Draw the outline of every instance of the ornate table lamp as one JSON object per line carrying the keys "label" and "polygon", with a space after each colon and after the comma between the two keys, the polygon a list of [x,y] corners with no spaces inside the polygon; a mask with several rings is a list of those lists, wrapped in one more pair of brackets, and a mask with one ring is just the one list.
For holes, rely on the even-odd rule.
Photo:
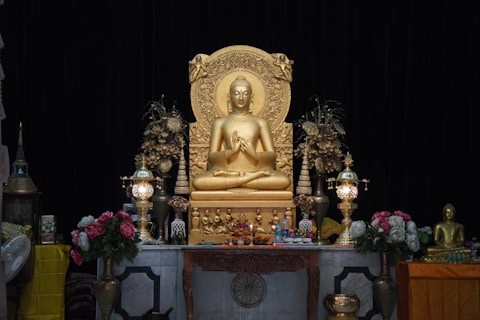
{"label": "ornate table lamp", "polygon": [[332,189],[335,182],[336,193],[338,197],[343,201],[336,206],[341,212],[344,218],[342,220],[342,225],[344,228],[342,232],[336,240],[336,244],[345,245],[353,245],[353,240],[349,231],[352,221],[351,216],[354,210],[357,209],[357,204],[353,202],[358,197],[358,186],[360,182],[365,182],[365,192],[369,189],[367,185],[370,181],[366,179],[359,180],[357,174],[351,170],[351,166],[353,166],[353,160],[351,155],[348,152],[344,159],[345,169],[338,174],[337,178],[333,178],[327,179],[329,185],[328,189]]}
{"label": "ornate table lamp", "polygon": [[135,200],[135,208],[139,217],[138,222],[139,230],[140,234],[139,238],[143,241],[148,240],[154,240],[147,227],[152,222],[149,222],[147,217],[148,211],[152,208],[153,204],[149,200],[152,196],[154,192],[154,186],[151,181],[159,181],[147,167],[145,158],[142,155],[142,159],[140,165],[131,177],[121,177],[121,181],[129,180],[131,184],[132,194]]}

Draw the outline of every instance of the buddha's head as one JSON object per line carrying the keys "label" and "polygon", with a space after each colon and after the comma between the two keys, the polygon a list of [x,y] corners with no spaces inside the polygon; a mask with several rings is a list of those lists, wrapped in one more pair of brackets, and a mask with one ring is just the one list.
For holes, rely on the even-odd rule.
{"label": "buddha's head", "polygon": [[229,99],[229,112],[236,111],[243,111],[247,110],[247,111],[251,112],[252,108],[253,100],[253,93],[251,84],[244,76],[240,75],[230,84]]}

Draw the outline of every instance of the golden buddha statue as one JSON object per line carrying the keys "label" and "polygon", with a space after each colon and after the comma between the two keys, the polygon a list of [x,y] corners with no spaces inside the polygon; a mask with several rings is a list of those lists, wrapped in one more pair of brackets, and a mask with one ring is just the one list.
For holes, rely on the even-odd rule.
{"label": "golden buddha statue", "polygon": [[[293,197],[293,124],[285,122],[290,106],[291,94],[290,85],[293,60],[280,53],[269,53],[255,47],[239,45],[222,48],[210,55],[198,54],[189,63],[192,73],[189,79],[191,84],[190,97],[196,121],[189,124],[189,159],[190,207],[188,217],[191,227],[188,234],[188,244],[195,244],[205,241],[216,243],[225,243],[225,233],[220,229],[212,225],[215,217],[222,219],[225,227],[229,228],[243,220],[256,226],[256,233],[270,233],[267,223],[271,218],[273,212],[279,213],[277,219],[287,215],[287,219],[295,220]],[[202,215],[207,212],[212,212],[211,223],[202,224]],[[197,76],[195,71],[201,69]]]}
{"label": "golden buddha statue", "polygon": [[230,84],[228,99],[228,116],[217,118],[212,125],[208,157],[209,169],[204,173],[196,177],[192,182],[196,190],[226,190],[234,188],[242,188],[264,190],[285,190],[290,186],[291,182],[290,178],[282,173],[275,170],[276,154],[269,124],[266,120],[252,114],[254,96],[251,84],[244,76],[240,75]]}
{"label": "golden buddha statue", "polygon": [[434,225],[433,232],[433,238],[435,245],[428,247],[426,251],[426,255],[421,260],[428,261],[446,261],[449,251],[461,252],[468,255],[470,254],[470,250],[463,245],[465,240],[464,227],[462,224],[455,221],[456,209],[450,202],[443,207],[443,221]]}

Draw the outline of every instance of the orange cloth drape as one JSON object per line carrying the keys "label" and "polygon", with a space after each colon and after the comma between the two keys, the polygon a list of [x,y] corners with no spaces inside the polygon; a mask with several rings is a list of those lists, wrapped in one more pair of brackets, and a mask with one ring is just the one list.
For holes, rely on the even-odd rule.
{"label": "orange cloth drape", "polygon": [[399,262],[397,266],[396,276],[400,286],[400,291],[397,309],[397,319],[402,320],[471,320],[480,320],[480,264],[439,264],[416,262]]}
{"label": "orange cloth drape", "polygon": [[25,320],[64,320],[64,314],[65,282],[66,274],[69,264],[69,250],[72,248],[68,245],[35,245],[35,262],[33,278],[26,284],[22,294],[20,305],[20,319]]}

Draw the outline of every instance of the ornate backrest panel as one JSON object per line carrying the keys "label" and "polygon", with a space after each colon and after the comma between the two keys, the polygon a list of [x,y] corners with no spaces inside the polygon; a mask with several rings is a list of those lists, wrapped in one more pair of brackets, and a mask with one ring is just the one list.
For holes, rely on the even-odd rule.
{"label": "ornate backrest panel", "polygon": [[[271,128],[277,156],[276,170],[290,177],[292,181],[289,190],[293,190],[293,125],[285,122],[290,106],[291,96],[290,83],[292,79],[291,73],[293,61],[289,60],[286,55],[279,53],[270,54],[257,48],[243,45],[235,45],[218,50],[211,55],[197,54],[189,63],[190,67],[191,101],[196,122],[190,124],[189,143],[190,160],[189,164],[190,184],[194,178],[207,170],[208,164],[207,160],[211,127],[215,119],[228,115],[227,100],[230,83],[239,75],[244,75],[251,84],[255,95],[252,113],[267,120]],[[195,191],[194,187],[190,185],[190,190]]]}

